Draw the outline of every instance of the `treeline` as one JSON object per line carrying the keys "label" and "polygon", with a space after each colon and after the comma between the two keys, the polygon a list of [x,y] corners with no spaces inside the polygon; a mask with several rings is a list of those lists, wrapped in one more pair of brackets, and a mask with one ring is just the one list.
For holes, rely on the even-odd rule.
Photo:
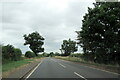
{"label": "treeline", "polygon": [[17,61],[21,59],[22,53],[20,49],[19,48],[15,48],[14,46],[8,44],[8,45],[5,46],[1,45],[0,45],[2,49],[2,63],[4,64],[10,61]]}
{"label": "treeline", "polygon": [[32,51],[26,51],[25,54],[22,54],[22,53],[21,49],[17,48],[16,49],[13,45],[7,44],[9,45],[0,45],[0,48],[2,48],[2,64],[6,64],[11,62],[12,61],[17,61],[22,60],[27,58],[31,58],[38,57],[38,58],[43,57],[50,57],[59,56],[61,55],[57,52],[53,53],[55,52],[52,52],[48,53],[44,52],[40,54],[37,54],[37,57],[36,54]]}
{"label": "treeline", "polygon": [[[63,55],[57,52],[53,53],[55,52],[46,53],[48,52],[44,52],[40,54],[36,54],[39,55],[37,57],[52,57],[57,56],[61,56]],[[30,51],[28,51],[25,53],[25,57],[30,58],[36,57],[36,56],[34,52]]]}
{"label": "treeline", "polygon": [[[36,57],[35,53],[31,51],[26,51],[25,55],[24,53],[23,55],[21,49],[17,48],[16,48],[12,45],[9,44],[7,45],[3,46],[5,45],[0,45],[0,46],[2,49],[2,64],[4,64],[8,63],[12,61],[17,61],[22,60],[26,58],[32,58]],[[37,57],[42,57],[42,55],[40,55]]]}
{"label": "treeline", "polygon": [[111,64],[120,64],[120,32],[120,3],[118,2],[98,2],[94,3],[94,8],[88,8],[88,13],[86,13],[83,20],[82,21],[82,26],[81,31],[77,31],[78,37],[77,35],[78,42],[79,40],[78,44],[83,48],[84,53],[83,55],[85,56],[86,60],[90,60],[98,63]]}
{"label": "treeline", "polygon": [[52,57],[57,56],[61,56],[61,54],[57,52],[49,52],[51,53],[42,52],[44,53],[40,55],[44,57]]}

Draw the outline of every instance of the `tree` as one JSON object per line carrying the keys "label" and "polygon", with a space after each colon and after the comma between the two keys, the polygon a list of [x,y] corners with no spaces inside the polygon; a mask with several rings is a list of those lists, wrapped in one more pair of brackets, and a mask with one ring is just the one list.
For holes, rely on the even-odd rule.
{"label": "tree", "polygon": [[45,52],[44,51],[42,55],[45,57],[47,57],[48,54]]}
{"label": "tree", "polygon": [[27,51],[25,54],[25,58],[26,57],[30,58],[35,57],[35,54],[32,52],[31,51]]}
{"label": "tree", "polygon": [[14,50],[16,58],[16,60],[20,60],[21,56],[22,56],[22,52],[19,48],[15,48]]}
{"label": "tree", "polygon": [[53,57],[54,55],[54,53],[52,52],[50,52],[49,56]]}
{"label": "tree", "polygon": [[55,56],[59,56],[61,55],[57,52],[55,52]]}
{"label": "tree", "polygon": [[77,52],[77,47],[78,49],[76,42],[71,40],[71,39],[67,40],[63,40],[63,44],[61,45],[61,49],[64,53],[62,54],[65,56],[71,55],[70,54],[75,52],[76,50]]}
{"label": "tree", "polygon": [[9,45],[3,46],[2,47],[2,55],[3,59],[6,59],[15,60],[15,58],[14,47],[13,46],[8,44]]}
{"label": "tree", "polygon": [[17,61],[21,59],[22,52],[21,51],[19,48],[16,48],[12,45],[8,44],[8,45],[3,46],[5,45],[0,45],[1,48],[2,46],[2,64],[5,64],[10,62],[11,61]]}
{"label": "tree", "polygon": [[24,45],[29,45],[29,48],[34,52],[37,57],[39,55],[36,53],[43,52],[44,52],[44,48],[42,48],[42,45],[45,43],[43,42],[44,38],[37,32],[34,32],[28,35],[25,34],[24,37],[25,41]]}
{"label": "tree", "polygon": [[92,60],[94,60],[94,58],[96,58],[98,62],[106,63],[107,62],[115,62],[113,63],[120,61],[120,59],[118,58],[120,51],[120,3],[118,2],[110,2],[112,3],[106,2],[97,2],[95,3],[94,4],[94,8],[88,8],[88,13],[85,14],[84,19],[83,21],[82,19],[82,29],[81,31],[77,31],[78,37],[78,44],[82,47],[85,54],[86,55]]}

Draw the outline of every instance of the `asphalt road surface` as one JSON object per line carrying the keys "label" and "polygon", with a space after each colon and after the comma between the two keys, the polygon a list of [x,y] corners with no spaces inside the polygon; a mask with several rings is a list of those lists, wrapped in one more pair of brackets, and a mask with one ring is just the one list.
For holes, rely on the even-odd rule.
{"label": "asphalt road surface", "polygon": [[27,80],[31,79],[32,78],[48,78],[46,79],[52,78],[57,79],[59,78],[68,80],[67,79],[67,78],[77,80],[75,79],[82,80],[93,80],[91,79],[98,80],[98,79],[105,80],[120,80],[118,74],[106,71],[101,70],[94,68],[86,66],[81,65],[73,62],[61,60],[59,59],[49,58],[51,57],[43,59],[33,71],[27,76]]}

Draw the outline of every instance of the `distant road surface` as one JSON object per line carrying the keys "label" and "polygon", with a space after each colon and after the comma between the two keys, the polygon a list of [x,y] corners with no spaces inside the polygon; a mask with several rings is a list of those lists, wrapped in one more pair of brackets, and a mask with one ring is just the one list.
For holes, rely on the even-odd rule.
{"label": "distant road surface", "polygon": [[114,73],[101,70],[94,68],[93,68],[86,66],[78,64],[73,62],[61,60],[60,59],[50,58],[51,57],[43,59],[35,69],[27,76],[27,80],[31,79],[32,78],[48,78],[46,79],[53,78],[58,78],[56,79],[60,78],[65,80],[65,79],[67,80],[67,78],[75,80],[77,79],[78,80],[100,80],[98,79],[103,80],[120,80],[120,78],[117,77],[119,77],[118,74]]}

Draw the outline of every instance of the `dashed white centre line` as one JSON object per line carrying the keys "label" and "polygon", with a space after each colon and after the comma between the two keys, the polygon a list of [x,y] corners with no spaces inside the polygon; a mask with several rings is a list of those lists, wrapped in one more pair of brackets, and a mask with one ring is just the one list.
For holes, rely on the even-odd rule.
{"label": "dashed white centre line", "polygon": [[87,80],[87,79],[76,72],[73,73],[80,77],[86,80]]}
{"label": "dashed white centre line", "polygon": [[52,59],[51,58],[52,61],[56,62],[58,61],[56,61]]}
{"label": "dashed white centre line", "polygon": [[60,65],[65,68],[67,67],[65,66],[60,63],[58,64]]}

